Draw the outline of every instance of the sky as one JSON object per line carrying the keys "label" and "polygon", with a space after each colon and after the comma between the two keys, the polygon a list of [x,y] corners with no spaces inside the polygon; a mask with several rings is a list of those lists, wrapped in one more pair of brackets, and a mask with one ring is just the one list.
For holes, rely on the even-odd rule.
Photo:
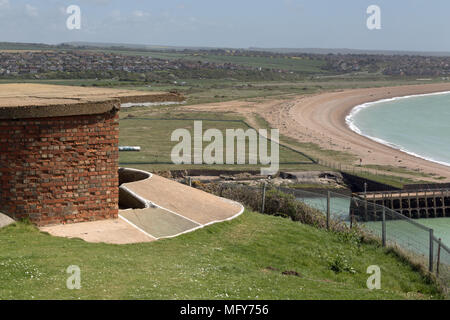
{"label": "sky", "polygon": [[[246,48],[250,47],[271,48],[344,48],[374,50],[439,51],[450,51],[450,0],[445,0],[0,0],[0,41],[17,42],[49,43],[54,44],[65,42],[79,41],[157,45]],[[369,15],[366,11],[370,5],[379,5],[381,12],[381,30],[368,30],[366,22]],[[69,30],[65,24],[70,15],[65,12],[69,5],[78,5],[81,10],[81,29]]]}

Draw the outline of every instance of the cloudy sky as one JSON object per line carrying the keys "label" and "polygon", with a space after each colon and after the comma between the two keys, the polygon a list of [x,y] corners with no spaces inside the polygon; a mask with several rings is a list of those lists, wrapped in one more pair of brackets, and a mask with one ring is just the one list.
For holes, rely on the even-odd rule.
{"label": "cloudy sky", "polygon": [[[0,0],[0,41],[57,43],[73,41],[81,41],[148,44],[159,45],[232,47],[337,48],[432,51],[450,51],[450,0],[274,0],[4,0]],[[374,4],[381,8],[381,30],[370,30],[366,27],[367,7]],[[66,23],[68,16],[66,10],[69,5],[78,5],[81,9],[81,30],[67,30]]]}

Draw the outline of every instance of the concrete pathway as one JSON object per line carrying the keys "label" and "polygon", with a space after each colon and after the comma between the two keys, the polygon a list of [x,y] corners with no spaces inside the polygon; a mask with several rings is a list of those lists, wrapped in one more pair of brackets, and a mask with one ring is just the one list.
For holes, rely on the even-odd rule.
{"label": "concrete pathway", "polygon": [[143,180],[124,184],[123,186],[138,196],[145,199],[162,208],[180,215],[200,225],[205,225],[231,219],[240,214],[243,208],[239,203],[225,199],[191,187],[153,174],[150,178]]}
{"label": "concrete pathway", "polygon": [[0,229],[14,223],[15,221],[13,219],[6,215],[2,213],[0,213]]}
{"label": "concrete pathway", "polygon": [[99,243],[101,242],[115,244],[123,244],[147,242],[153,241],[157,239],[142,232],[125,221],[121,219],[116,219],[112,220],[106,220],[59,225],[41,227],[40,230],[48,233],[54,236],[73,238],[79,238],[89,242]]}

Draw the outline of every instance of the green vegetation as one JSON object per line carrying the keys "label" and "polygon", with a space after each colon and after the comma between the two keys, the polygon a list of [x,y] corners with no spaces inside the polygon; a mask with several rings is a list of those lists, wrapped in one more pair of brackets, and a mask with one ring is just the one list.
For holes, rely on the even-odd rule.
{"label": "green vegetation", "polygon": [[[176,238],[149,243],[125,245],[91,244],[81,240],[52,237],[25,223],[17,223],[0,231],[0,299],[257,299],[424,299],[441,298],[436,286],[420,274],[415,267],[402,260],[391,250],[385,250],[376,243],[362,242],[359,236],[351,232],[331,232],[272,215],[280,215],[323,228],[323,220],[303,205],[291,203],[292,197],[279,198],[276,192],[268,191],[266,211],[273,216],[246,212],[240,217],[232,221],[214,225]],[[287,99],[295,95],[354,88],[392,86],[424,83],[411,77],[388,77],[381,74],[364,72],[339,74],[324,70],[325,60],[296,57],[260,56],[207,53],[103,49],[98,51],[134,55],[149,55],[159,59],[228,63],[255,68],[251,70],[226,71],[217,69],[197,70],[161,70],[146,74],[111,73],[99,78],[95,73],[53,73],[44,75],[51,80],[32,79],[36,75],[28,75],[29,79],[2,79],[0,83],[20,82],[116,88],[150,91],[179,91],[186,96],[188,105],[235,100],[260,101],[265,98]],[[169,156],[176,142],[171,142],[170,135],[175,129],[185,128],[193,132],[193,120],[203,120],[203,129],[249,129],[246,119],[236,113],[194,112],[175,107],[160,106],[151,108],[137,107],[122,110],[120,114],[120,145],[141,145],[142,152],[126,152],[120,154],[120,163],[127,166],[152,171],[179,169],[259,170],[261,166],[241,165],[186,165],[174,166]],[[352,164],[355,160],[354,155],[346,152],[326,150],[312,143],[302,143],[286,136],[281,136],[280,158],[282,170],[333,170],[311,162],[310,157],[330,159],[343,164]],[[398,187],[418,181],[402,177],[356,171],[356,175]],[[82,272],[82,290],[66,290],[66,268],[70,265],[79,265]],[[369,291],[366,287],[367,266],[376,264],[382,269],[382,290]],[[427,174],[383,166],[370,169],[430,178]],[[268,123],[256,114],[252,117],[258,128],[269,128]],[[14,44],[7,49],[26,49],[28,45]],[[253,198],[254,205],[246,203],[249,208],[258,209],[259,199]],[[47,50],[47,45],[36,45],[29,48]],[[283,74],[273,70],[258,69],[284,69]],[[242,198],[250,195],[241,193]]]}
{"label": "green vegetation", "polygon": [[392,86],[412,84],[417,84],[421,83],[415,80],[377,79],[367,79],[363,77],[347,78],[324,78],[310,77],[304,80],[282,79],[237,79],[230,76],[225,77],[221,76],[216,79],[204,79],[200,77],[192,78],[185,74],[183,76],[173,78],[169,81],[146,81],[138,78],[134,80],[121,79],[112,76],[111,79],[62,79],[41,80],[33,79],[0,79],[0,83],[18,83],[22,82],[64,85],[87,86],[127,89],[146,91],[170,91],[175,90],[186,95],[188,105],[236,100],[240,99],[249,100],[260,98],[268,98],[287,99],[290,95],[309,94],[332,90],[373,87]]}
{"label": "green vegetation", "polygon": [[[147,75],[143,74],[121,72],[100,77],[95,74],[59,74],[49,75],[50,79],[33,79],[36,75],[28,75],[31,79],[21,79],[21,74],[15,79],[1,79],[0,83],[23,82],[130,89],[146,91],[179,91],[187,97],[186,105],[237,100],[245,100],[256,103],[263,101],[265,98],[286,99],[298,94],[311,94],[325,91],[357,88],[391,86],[426,83],[431,81],[419,81],[414,77],[385,76],[379,73],[355,72],[334,73],[323,69],[326,62],[326,56],[299,56],[246,51],[220,50],[176,51],[165,48],[147,50],[118,47],[102,48],[83,47],[79,50],[83,50],[128,55],[143,55],[166,60],[180,60],[186,62],[225,63],[254,68],[250,70],[224,70],[214,67],[208,68],[175,70],[170,68],[163,68]],[[152,140],[137,141],[136,137],[139,132],[138,128],[128,128],[124,122],[121,126],[126,132],[121,132],[121,144],[145,145],[147,151],[139,154],[121,154],[121,162],[135,163],[131,166],[146,170],[162,171],[174,168],[168,159],[171,146],[162,144],[170,141],[168,132],[163,132],[163,128],[154,128],[160,136],[155,138],[148,133]],[[129,115],[141,118],[168,118],[247,120],[238,115],[230,113],[194,113],[187,111],[174,111],[175,107],[156,107],[152,108],[134,108],[120,111],[122,120]],[[282,144],[299,151],[315,159],[332,160],[343,165],[352,165],[357,159],[351,152],[330,150],[311,143],[303,143],[282,135],[280,139]],[[406,172],[400,168],[379,166],[380,176],[372,173],[360,173],[356,170],[357,175],[401,188],[405,183],[414,183],[422,177],[439,181],[444,177],[433,177],[428,174],[411,171]],[[301,171],[314,170],[335,170],[310,163],[298,164],[303,161],[286,148],[283,148],[282,170],[293,169]],[[47,50],[53,48],[45,45],[19,44],[10,44],[2,43],[0,49]],[[255,114],[251,123],[259,128],[267,128],[268,124],[264,119]],[[236,170],[255,169],[255,166],[232,166]],[[53,50],[71,50],[71,47],[59,46]],[[143,128],[148,127],[147,120],[137,126]],[[198,168],[198,166],[184,166],[180,169]],[[215,169],[229,169],[229,167],[214,166]],[[431,82],[442,81],[439,77]],[[401,177],[407,174],[411,175],[407,178]],[[91,79],[82,78],[90,75]],[[279,69],[285,70],[280,74]]]}
{"label": "green vegetation", "polygon": [[399,176],[391,175],[368,173],[370,172],[362,171],[360,172],[356,171],[355,173],[357,176],[371,180],[398,188],[402,189],[406,184],[425,183],[427,183],[427,181],[418,180],[414,180],[412,179]]}
{"label": "green vegetation", "polygon": [[200,54],[194,53],[182,54],[176,53],[156,52],[152,52],[148,54],[155,58],[168,59],[183,59],[193,61],[197,61],[217,63],[231,63],[256,68],[280,69],[306,73],[328,73],[321,68],[326,64],[324,60],[316,59],[318,60],[295,57],[288,57],[258,56],[256,54],[251,56],[229,55],[221,55],[204,52]]}
{"label": "green vegetation", "polygon": [[[280,136],[280,141],[296,150],[300,150],[305,153],[316,159],[319,158],[323,158],[323,157],[332,159],[337,162],[342,163],[352,163],[357,159],[354,155],[347,152],[338,151],[334,150],[328,150],[321,147],[313,143],[302,143],[290,137],[283,135]],[[269,123],[263,118],[257,114],[254,114],[253,116],[259,128],[263,128],[270,129],[271,127]]]}
{"label": "green vegetation", "polygon": [[412,170],[402,167],[398,167],[387,165],[365,165],[362,167],[367,168],[396,173],[405,174],[411,175],[419,177],[432,178],[439,180],[446,177],[439,177],[433,174],[426,173],[419,170],[420,169]]}
{"label": "green vegetation", "polygon": [[[296,200],[295,196],[281,191],[269,185],[265,195],[265,205],[263,213],[270,215],[281,216],[289,219],[320,228],[326,228],[326,219],[322,212],[308,206],[304,203]],[[249,187],[245,185],[225,185],[212,183],[210,184],[203,184],[200,182],[195,182],[194,187],[216,195],[239,202],[247,208],[257,212],[261,212],[261,208],[262,198],[261,189],[257,187]],[[333,222],[332,229],[338,231],[348,231],[347,225]]]}
{"label": "green vegetation", "polygon": [[[243,116],[230,112],[198,112],[184,110],[175,106],[162,106],[153,108],[141,107],[128,108],[121,111],[120,134],[120,145],[138,145],[142,147],[142,151],[137,153],[125,152],[120,154],[120,163],[129,167],[151,171],[157,171],[193,169],[210,169],[236,171],[249,170],[259,170],[260,165],[180,165],[174,166],[170,158],[171,149],[179,142],[170,142],[171,133],[177,128],[187,128],[192,134],[194,120],[203,120],[203,129],[216,128],[224,133],[226,129],[242,129],[247,130],[249,126]],[[285,170],[307,171],[322,170],[336,170],[312,162],[310,158],[315,159],[319,158],[332,159],[338,163],[349,164],[355,162],[355,156],[346,152],[324,149],[313,143],[302,143],[284,135],[280,135],[280,169]],[[366,167],[354,167],[354,171],[349,172],[358,176],[396,187],[401,188],[406,184],[420,183],[425,181],[401,176],[401,174],[409,174],[418,178],[431,176],[419,172],[388,166],[368,166]],[[270,129],[269,123],[257,114],[253,114],[252,117],[256,124],[256,129]],[[379,173],[369,172],[363,169],[378,169]],[[248,149],[247,147],[246,159],[248,159]],[[203,143],[205,147],[209,143]]]}
{"label": "green vegetation", "polygon": [[[246,212],[242,216],[232,221],[214,225],[176,238],[149,243],[125,245],[91,244],[78,239],[57,238],[41,233],[33,226],[19,223],[0,230],[0,299],[227,299],[420,299],[441,298],[436,288],[410,266],[376,244],[361,243],[354,236],[328,232],[282,218]],[[382,273],[381,290],[367,290],[367,267],[374,264],[380,266]],[[67,268],[71,265],[78,265],[81,270],[81,290],[66,290]]]}
{"label": "green vegetation", "polygon": [[284,57],[267,55],[258,55],[257,53],[246,55],[232,54],[230,53],[226,55],[215,52],[210,52],[204,51],[200,52],[166,51],[159,50],[145,51],[140,51],[112,49],[89,50],[89,51],[100,52],[106,52],[124,55],[136,55],[151,56],[152,58],[172,60],[183,60],[196,62],[198,61],[223,64],[224,63],[231,63],[248,67],[270,69],[280,69],[306,73],[321,73],[326,74],[329,73],[321,68],[327,63],[322,59],[309,59],[304,57],[288,56]]}
{"label": "green vegetation", "polygon": [[[244,121],[238,119],[231,114],[203,113],[194,113],[172,112],[168,114],[160,110],[158,116],[139,118],[139,112],[140,108],[133,108],[137,112],[128,112],[123,114],[120,123],[120,145],[137,145],[141,146],[141,152],[124,152],[120,153],[120,163],[128,166],[151,170],[162,170],[174,168],[170,155],[173,147],[179,142],[177,141],[171,142],[171,135],[174,130],[181,128],[188,129],[193,138],[195,120],[202,120],[203,130],[214,128],[220,130],[225,138],[225,129],[243,129],[244,131],[250,128]],[[282,168],[298,169],[303,170],[305,165],[308,169],[314,168],[318,169],[321,168],[304,155],[282,146],[280,146],[280,163]],[[205,169],[250,170],[248,169],[258,170],[262,165],[252,165],[246,164],[244,165],[177,165],[176,169],[200,168]],[[249,145],[247,140],[246,147],[246,161],[248,164]],[[204,142],[203,147],[205,148],[210,142]],[[270,143],[268,143],[268,152],[271,153]],[[235,157],[236,155],[236,143],[235,145]]]}
{"label": "green vegetation", "polygon": [[302,183],[291,183],[287,184],[283,184],[280,186],[284,188],[295,189],[319,189],[321,190],[328,189],[331,191],[344,188],[343,186],[339,186],[335,184],[326,185],[324,184],[303,183]]}

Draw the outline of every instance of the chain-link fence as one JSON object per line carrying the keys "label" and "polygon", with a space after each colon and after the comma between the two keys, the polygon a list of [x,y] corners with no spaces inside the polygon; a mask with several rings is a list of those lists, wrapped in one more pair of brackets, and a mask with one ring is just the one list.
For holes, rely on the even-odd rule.
{"label": "chain-link fence", "polygon": [[[434,274],[448,295],[450,283],[450,249],[441,240],[436,238],[433,230],[389,208],[375,204],[359,197],[353,196],[348,192],[333,192],[325,190],[314,192],[296,189],[268,186],[264,183],[260,186],[254,186],[232,183],[220,183],[215,185],[214,190],[206,190],[223,197],[238,201],[247,207],[260,212],[274,214],[274,200],[266,201],[266,195],[268,191],[275,189],[285,194],[292,194],[297,201],[322,213],[326,220],[327,227],[336,222],[343,223],[350,227],[358,226],[375,237],[381,240],[383,246],[394,247],[399,250],[412,261],[427,266],[429,271]],[[199,187],[194,182],[193,187]],[[192,183],[188,179],[186,183]],[[295,216],[289,216],[295,220]]]}
{"label": "chain-link fence", "polygon": [[388,246],[400,248],[403,253],[408,255],[410,259],[428,266],[429,271],[435,274],[442,286],[447,292],[450,285],[450,250],[440,239],[435,238],[433,229],[427,227],[393,210],[383,206],[372,203],[364,199],[333,192],[325,192],[319,193],[293,190],[288,192],[294,194],[297,200],[317,209],[329,216],[330,219],[342,221],[351,225],[356,223],[364,228],[364,230],[381,239],[383,246]]}
{"label": "chain-link fence", "polygon": [[443,287],[448,295],[450,292],[450,287],[449,289],[450,281],[450,251],[449,247],[442,243],[441,239],[437,239],[436,237],[433,237],[433,271],[436,275],[436,278],[441,282]]}
{"label": "chain-link fence", "polygon": [[290,190],[279,188],[281,190],[295,195],[296,199],[306,204],[319,210],[333,220],[338,220],[350,224],[357,224],[361,226],[368,232],[380,239],[384,246],[397,247],[412,260],[427,265],[430,272],[434,273],[444,289],[448,292],[450,284],[450,250],[442,241],[434,236],[434,230],[423,225],[389,208],[379,205],[373,203],[361,198],[345,195],[340,193],[323,191],[321,192],[311,192],[300,190]]}

